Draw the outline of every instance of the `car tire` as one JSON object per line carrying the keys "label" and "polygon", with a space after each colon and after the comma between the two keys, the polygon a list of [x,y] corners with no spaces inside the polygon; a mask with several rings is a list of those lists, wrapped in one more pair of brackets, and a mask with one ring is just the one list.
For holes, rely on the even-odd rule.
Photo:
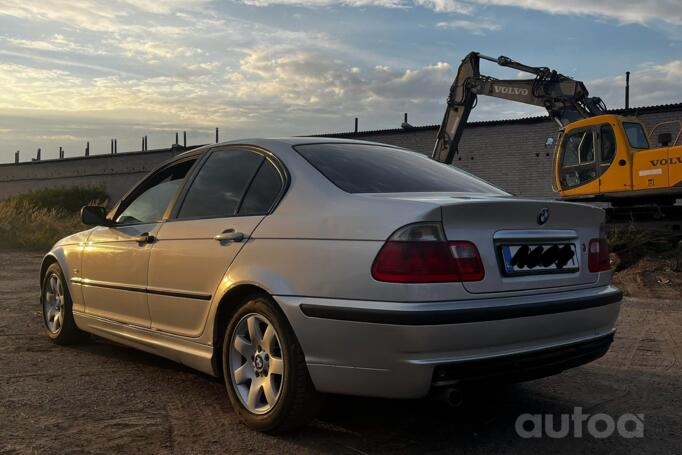
{"label": "car tire", "polygon": [[76,325],[73,317],[72,306],[72,301],[66,281],[58,263],[53,263],[48,268],[43,278],[41,289],[41,303],[44,326],[50,339],[55,343],[61,345],[73,344],[82,341],[88,337],[87,333],[80,330]]}
{"label": "car tire", "polygon": [[229,398],[234,409],[245,424],[253,429],[272,434],[283,433],[305,425],[317,415],[322,401],[321,396],[315,389],[309,374],[302,350],[288,321],[271,297],[261,294],[249,296],[230,318],[223,341],[222,350],[223,375]]}

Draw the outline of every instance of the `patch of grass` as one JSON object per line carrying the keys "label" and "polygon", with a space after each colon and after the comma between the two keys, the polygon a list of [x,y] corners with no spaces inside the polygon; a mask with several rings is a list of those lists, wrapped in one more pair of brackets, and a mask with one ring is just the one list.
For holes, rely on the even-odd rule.
{"label": "patch of grass", "polygon": [[85,227],[81,222],[79,213],[81,206],[89,204],[97,204],[104,205],[108,198],[104,190],[97,188],[87,188],[75,187],[73,188],[41,190],[16,196],[0,201],[0,249],[10,250],[43,251],[47,250],[59,239],[84,229]]}
{"label": "patch of grass", "polygon": [[608,233],[607,237],[611,252],[617,255],[619,260],[616,270],[621,270],[629,267],[644,257],[650,256],[654,256],[671,251],[677,243],[678,236],[674,233],[666,233],[649,230],[639,229],[633,225],[626,228],[615,229]]}
{"label": "patch of grass", "polygon": [[10,200],[14,200],[21,204],[36,208],[53,209],[72,214],[79,213],[82,206],[86,205],[94,201],[108,201],[108,195],[102,187],[70,187],[68,188],[46,189],[37,190],[11,197]]}

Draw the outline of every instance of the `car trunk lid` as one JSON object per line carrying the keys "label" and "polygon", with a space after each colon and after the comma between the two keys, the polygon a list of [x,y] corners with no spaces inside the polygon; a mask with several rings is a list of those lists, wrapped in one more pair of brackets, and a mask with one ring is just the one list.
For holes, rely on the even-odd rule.
{"label": "car trunk lid", "polygon": [[[463,283],[468,292],[476,294],[539,289],[589,284],[597,280],[599,274],[589,272],[587,250],[590,239],[599,237],[599,227],[603,220],[603,211],[594,207],[578,204],[550,201],[508,198],[462,199],[453,198],[442,202],[442,220],[447,239],[451,241],[462,240],[472,241],[479,249],[485,269],[485,277],[480,281]],[[549,260],[544,262],[540,258],[545,251]]]}

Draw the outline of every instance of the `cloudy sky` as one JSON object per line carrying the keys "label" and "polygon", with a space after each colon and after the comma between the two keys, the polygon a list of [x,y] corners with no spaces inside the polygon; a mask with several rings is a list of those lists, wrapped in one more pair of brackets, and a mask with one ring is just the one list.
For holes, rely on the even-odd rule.
{"label": "cloudy sky", "polygon": [[[222,139],[252,136],[294,135],[348,131],[358,115],[361,129],[396,128],[407,111],[412,125],[439,124],[444,110],[444,102],[458,62],[472,49],[494,56],[502,54],[531,65],[548,66],[586,82],[591,94],[603,97],[609,107],[623,107],[624,71],[632,71],[632,104],[647,105],[682,101],[682,9],[678,0],[341,0],[0,0],[0,163],[11,161],[17,149],[25,161],[41,146],[44,158],[56,158],[58,147],[63,145],[67,156],[81,155],[88,139],[93,153],[108,153],[110,138],[117,137],[119,151],[139,150],[141,136],[148,135],[150,148],[169,146],[176,131],[187,130],[190,144],[211,141],[215,127],[220,127]],[[481,99],[472,119],[508,118],[543,113],[524,106]],[[481,69],[498,77],[519,77],[490,65]]]}

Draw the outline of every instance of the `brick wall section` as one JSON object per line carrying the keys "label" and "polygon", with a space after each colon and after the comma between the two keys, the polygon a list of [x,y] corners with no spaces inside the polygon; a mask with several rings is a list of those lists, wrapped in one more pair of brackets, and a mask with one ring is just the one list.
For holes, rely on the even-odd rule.
{"label": "brick wall section", "polygon": [[[553,148],[544,148],[548,137],[556,138],[557,125],[546,118],[537,117],[528,119],[470,123],[465,130],[460,145],[460,153],[454,164],[516,195],[530,197],[553,197],[551,168]],[[15,194],[46,187],[103,185],[112,199],[117,199],[148,172],[180,151],[165,150],[125,153],[114,155],[98,155],[87,157],[0,165],[0,199]],[[436,125],[405,130],[401,129],[370,132],[331,134],[325,136],[351,138],[380,142],[400,146],[430,155],[437,132]],[[670,120],[682,120],[682,103],[674,105],[639,108],[639,116],[650,130],[657,123]],[[662,128],[655,133],[670,131],[676,134],[678,125]]]}

